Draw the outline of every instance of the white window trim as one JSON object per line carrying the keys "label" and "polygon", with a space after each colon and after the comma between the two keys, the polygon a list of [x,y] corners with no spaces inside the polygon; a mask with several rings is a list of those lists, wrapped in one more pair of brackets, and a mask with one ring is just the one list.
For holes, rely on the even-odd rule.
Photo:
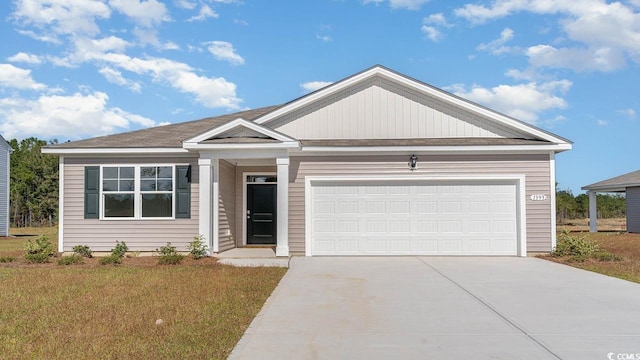
{"label": "white window trim", "polygon": [[[99,211],[99,219],[106,221],[136,221],[141,220],[145,221],[164,220],[175,220],[175,201],[176,179],[176,167],[181,164],[153,164],[106,164],[100,165],[100,176],[99,180],[100,184]],[[103,179],[104,167],[134,167],[134,217],[104,217],[104,202]],[[172,167],[172,188],[171,192],[172,196],[172,203],[171,207],[172,215],[171,217],[142,217],[142,194],[156,193],[160,194],[169,192],[166,191],[162,192],[157,192],[141,191],[141,182],[140,169],[143,167],[161,167],[163,166]],[[107,194],[112,193],[130,193],[128,192],[107,192]]]}

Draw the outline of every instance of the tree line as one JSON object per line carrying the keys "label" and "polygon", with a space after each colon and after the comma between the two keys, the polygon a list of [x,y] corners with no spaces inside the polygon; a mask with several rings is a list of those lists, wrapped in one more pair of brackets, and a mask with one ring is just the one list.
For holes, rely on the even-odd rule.
{"label": "tree line", "polygon": [[[556,190],[556,215],[558,223],[570,219],[589,218],[589,199],[587,194],[585,193],[574,196],[570,190]],[[596,202],[597,206],[597,218],[620,218],[625,217],[626,211],[626,201],[624,195],[620,194],[597,194]]]}
{"label": "tree line", "polygon": [[19,141],[13,139],[8,142],[13,149],[10,161],[10,223],[12,227],[51,226],[57,223],[58,205],[58,190],[59,186],[58,171],[58,160],[57,156],[42,154],[40,149],[44,146],[57,143],[56,139],[49,142],[32,137]]}
{"label": "tree line", "polygon": [[[11,226],[18,227],[43,226],[54,226],[58,220],[58,158],[55,156],[41,153],[41,148],[49,144],[56,144],[58,140],[46,141],[31,137],[20,141],[13,139],[8,142],[14,151],[11,156],[10,195],[10,218]],[[589,203],[587,194],[581,194],[574,196],[570,190],[556,190],[556,214],[558,222],[571,219],[585,218],[589,217]],[[615,194],[597,194],[597,206],[598,218],[616,218],[625,216],[626,207],[624,195]]]}

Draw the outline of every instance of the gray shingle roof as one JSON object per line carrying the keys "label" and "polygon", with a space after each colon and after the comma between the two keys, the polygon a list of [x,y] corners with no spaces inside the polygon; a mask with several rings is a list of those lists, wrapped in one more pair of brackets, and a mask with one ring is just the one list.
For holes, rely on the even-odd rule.
{"label": "gray shingle roof", "polygon": [[626,174],[615,177],[602,181],[585,186],[582,187],[583,190],[612,191],[624,191],[625,188],[630,187],[636,187],[640,186],[640,170],[632,172]]}
{"label": "gray shingle roof", "polygon": [[47,146],[47,148],[58,149],[76,148],[80,149],[84,148],[88,149],[103,148],[182,148],[182,141],[192,138],[209,130],[240,117],[250,121],[280,106],[267,107],[197,120],[122,133]]}

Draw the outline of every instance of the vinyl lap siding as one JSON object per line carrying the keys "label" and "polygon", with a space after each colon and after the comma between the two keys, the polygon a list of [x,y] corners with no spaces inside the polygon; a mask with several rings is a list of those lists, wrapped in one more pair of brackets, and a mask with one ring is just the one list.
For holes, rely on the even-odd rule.
{"label": "vinyl lap siding", "polygon": [[9,236],[9,204],[10,164],[10,148],[3,139],[0,139],[0,164],[0,236]]}
{"label": "vinyl lap siding", "polygon": [[219,164],[220,168],[219,183],[219,251],[225,251],[236,247],[235,243],[236,225],[236,197],[237,193],[235,184],[236,176],[235,166],[225,161],[220,160]]}
{"label": "vinyl lap siding", "polygon": [[292,254],[303,255],[305,250],[305,176],[338,176],[361,175],[381,176],[388,175],[419,176],[430,175],[474,175],[525,174],[527,252],[547,252],[551,250],[551,201],[531,201],[529,197],[534,194],[545,194],[549,200],[551,193],[550,168],[549,157],[546,153],[542,155],[426,155],[418,156],[418,169],[412,172],[407,169],[408,156],[333,157],[292,157],[290,166],[289,235],[289,244]]}
{"label": "vinyl lap siding", "polygon": [[635,187],[631,188],[626,188],[626,206],[627,228],[628,232],[636,233],[640,233],[640,187]]}
{"label": "vinyl lap siding", "polygon": [[[198,232],[198,215],[199,203],[198,199],[199,179],[197,157],[176,157],[146,158],[142,157],[130,158],[77,158],[65,157],[64,174],[64,251],[71,251],[74,245],[89,245],[93,251],[111,251],[117,240],[126,242],[130,249],[145,251],[153,251],[168,242],[177,247],[179,251],[186,251],[186,246]],[[112,220],[84,219],[84,166],[108,165],[109,164],[190,164],[192,168],[191,199],[191,219],[162,220]]]}

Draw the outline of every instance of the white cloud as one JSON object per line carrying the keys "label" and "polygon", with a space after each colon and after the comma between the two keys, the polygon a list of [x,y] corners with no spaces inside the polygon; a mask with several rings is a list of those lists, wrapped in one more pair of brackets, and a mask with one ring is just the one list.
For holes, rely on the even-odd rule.
{"label": "white cloud", "polygon": [[109,5],[121,13],[133,19],[138,24],[142,26],[149,27],[164,21],[170,21],[170,16],[164,4],[155,0],[109,0]]}
{"label": "white cloud", "polygon": [[247,26],[250,24],[245,20],[239,19],[235,19],[233,20],[235,24],[243,26]]}
{"label": "white cloud", "polygon": [[15,2],[15,11],[11,16],[23,25],[33,25],[42,30],[42,36],[30,31],[25,32],[25,34],[44,41],[53,42],[56,34],[82,34],[90,36],[98,34],[100,30],[96,23],[96,19],[105,19],[109,17],[111,12],[109,8],[103,1],[97,0],[23,0]]}
{"label": "white cloud", "polygon": [[491,88],[487,88],[475,85],[469,88],[463,85],[458,84],[448,87],[447,89],[457,95],[464,98],[478,103],[506,114],[520,120],[535,124],[539,122],[539,113],[552,109],[564,109],[567,105],[565,100],[559,96],[564,94],[568,91],[572,84],[569,80],[559,80],[538,84],[534,82],[515,85],[501,85]]}
{"label": "white cloud", "polygon": [[11,62],[17,62],[31,64],[41,64],[42,60],[39,56],[22,52],[20,52],[6,59]]}
{"label": "white cloud", "polygon": [[332,40],[331,36],[323,35],[316,34],[316,38],[322,41],[323,42],[331,42]]}
{"label": "white cloud", "polygon": [[174,5],[178,7],[190,10],[194,9],[197,5],[195,2],[186,0],[174,0]]}
{"label": "white cloud", "polygon": [[447,21],[442,13],[435,13],[437,14],[432,14],[427,17],[423,18],[423,26],[421,27],[421,31],[426,34],[428,38],[435,42],[437,42],[444,38],[444,34],[440,31],[438,27],[444,27],[448,28],[453,27]]}
{"label": "white cloud", "polygon": [[627,108],[616,112],[622,115],[631,120],[635,119],[637,114],[635,110],[631,108]]}
{"label": "white cloud", "polygon": [[101,74],[111,83],[127,87],[133,91],[139,93],[141,90],[141,86],[139,83],[125,79],[122,75],[120,71],[108,67],[104,67],[99,70],[100,75]]}
{"label": "white cloud", "polygon": [[54,138],[71,139],[77,139],[85,137],[109,134],[120,131],[127,130],[133,125],[148,127],[156,125],[154,121],[141,116],[132,114],[115,107],[107,107],[108,96],[100,91],[86,95],[78,93],[70,96],[42,96],[35,100],[5,98],[0,100],[0,132],[4,134],[9,138],[24,138],[30,136],[48,139]]}
{"label": "white cloud", "polygon": [[[419,10],[422,5],[430,1],[431,0],[389,0],[389,4],[391,8],[401,8],[411,10]],[[383,0],[363,0],[363,4],[373,3],[377,5],[385,1]]]}
{"label": "white cloud", "polygon": [[444,36],[438,29],[432,26],[424,25],[421,27],[421,31],[426,34],[427,37],[431,40],[435,42],[437,42],[441,40]]}
{"label": "white cloud", "polygon": [[231,43],[223,41],[212,41],[206,44],[209,46],[207,48],[210,53],[214,55],[215,58],[222,61],[226,61],[233,65],[241,65],[245,63],[245,60],[238,54],[237,54],[235,49]]}
{"label": "white cloud", "polygon": [[198,14],[198,15],[192,17],[187,20],[189,22],[206,20],[208,18],[218,18],[219,16],[211,7],[205,4],[203,4]]}
{"label": "white cloud", "polygon": [[332,84],[332,82],[320,81],[310,81],[312,82],[307,82],[300,84],[300,87],[306,92],[312,92],[318,90],[331,84]]}
{"label": "white cloud", "polygon": [[0,64],[0,87],[28,90],[42,90],[47,89],[45,85],[34,81],[31,76],[31,71],[27,69],[22,69],[10,64]]}
{"label": "white cloud", "polygon": [[581,72],[584,71],[612,71],[625,67],[626,61],[623,53],[617,49],[611,48],[588,49],[584,48],[558,48],[548,45],[537,45],[529,48],[525,52],[529,59],[530,64],[536,67],[566,68]]}
{"label": "white cloud", "polygon": [[94,54],[96,60],[109,63],[121,69],[138,74],[151,76],[154,81],[163,83],[167,83],[181,92],[191,94],[195,96],[197,101],[201,103],[205,106],[214,108],[221,107],[232,109],[238,109],[242,100],[236,97],[236,85],[223,78],[211,78],[195,74],[193,69],[187,64],[161,58],[149,58],[145,59],[130,57],[124,54],[118,54],[111,53],[107,54]]}
{"label": "white cloud", "polygon": [[608,121],[599,119],[597,122],[598,125],[600,126],[604,126],[608,125]]}
{"label": "white cloud", "polygon": [[512,48],[504,45],[514,37],[514,32],[509,28],[505,28],[501,33],[499,38],[485,44],[485,43],[478,45],[477,49],[480,51],[486,51],[492,53],[490,54],[498,55],[510,52],[512,51]]}
{"label": "white cloud", "polygon": [[472,4],[468,4],[455,10],[455,14],[466,19],[475,25],[512,15],[519,12],[528,12],[541,15],[554,15],[559,17],[559,24],[569,41],[574,43],[559,49],[547,44],[530,47],[530,61],[533,66],[543,66],[569,68],[579,71],[611,71],[623,67],[629,59],[640,64],[640,13],[635,3],[608,2],[604,0],[590,0],[574,1],[552,0],[539,1],[535,0],[493,0],[488,6]]}

